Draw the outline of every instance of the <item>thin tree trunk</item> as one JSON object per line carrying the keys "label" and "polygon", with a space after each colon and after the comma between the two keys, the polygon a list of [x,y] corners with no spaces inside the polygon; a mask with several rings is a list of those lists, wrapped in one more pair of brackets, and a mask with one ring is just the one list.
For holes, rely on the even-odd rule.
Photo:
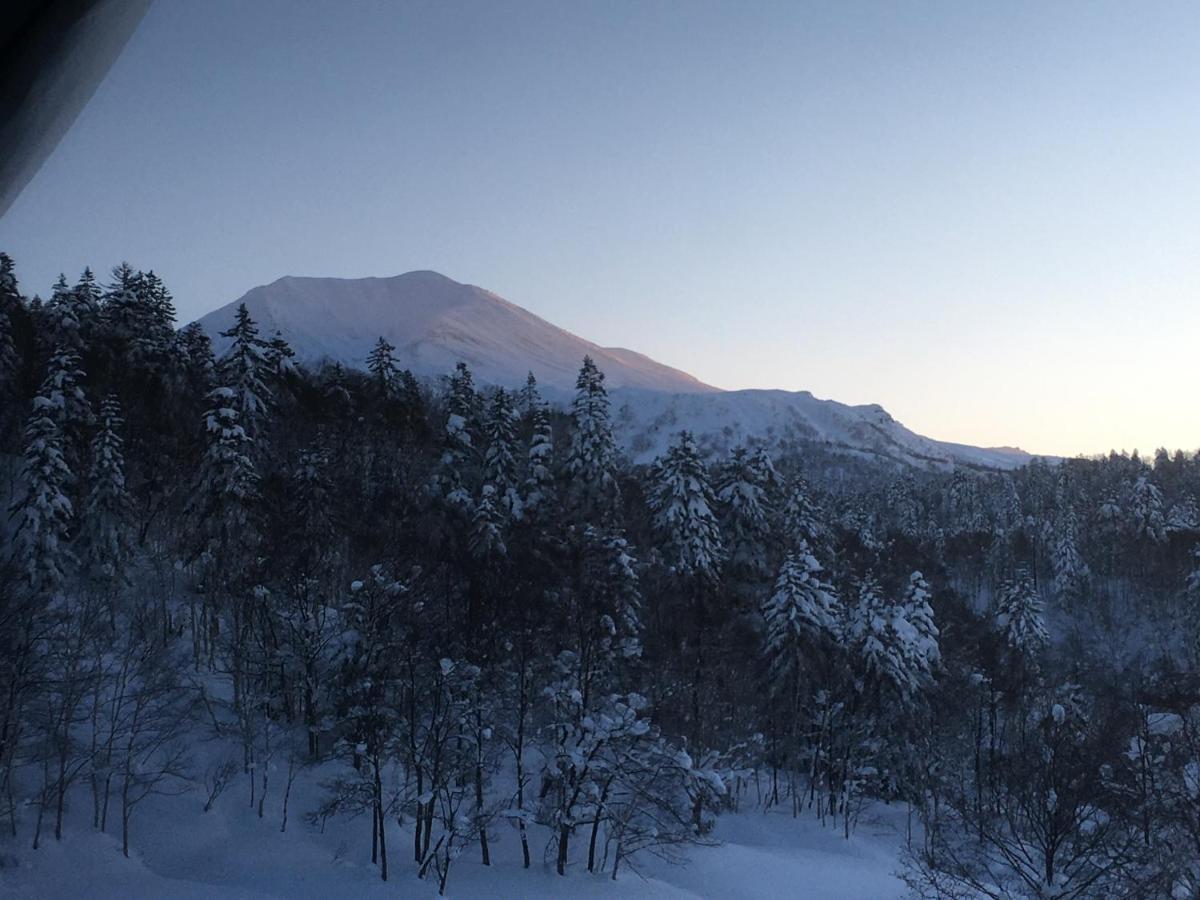
{"label": "thin tree trunk", "polygon": [[127,859],[129,856],[129,827],[132,810],[129,804],[129,780],[130,774],[127,769],[122,787],[122,809],[121,813],[122,821],[122,850],[123,854]]}
{"label": "thin tree trunk", "polygon": [[59,772],[57,783],[55,837],[56,841],[61,841],[65,801],[65,792],[67,788],[66,767],[66,760],[67,750],[64,746],[60,752]]}
{"label": "thin tree trunk", "polygon": [[285,791],[283,799],[282,812],[281,833],[286,832],[290,793],[295,777],[295,761],[289,751],[289,762],[288,777],[286,782]]}
{"label": "thin tree trunk", "polygon": [[570,826],[564,824],[560,826],[556,866],[556,871],[560,876],[564,876],[566,868],[570,833]]}
{"label": "thin tree trunk", "polygon": [[382,798],[382,785],[380,769],[378,758],[374,760],[375,798],[375,810],[377,821],[381,871],[381,879],[386,882],[388,878],[388,865],[385,830],[385,819]]}
{"label": "thin tree trunk", "polygon": [[484,803],[483,778],[483,770],[482,763],[477,760],[475,767],[476,820],[479,831],[479,836],[481,851],[481,861],[484,866],[490,866],[490,857],[487,831],[483,813]]}
{"label": "thin tree trunk", "polygon": [[420,865],[423,861],[423,852],[422,835],[424,820],[424,805],[420,798],[423,794],[423,785],[424,779],[422,770],[419,765],[416,770],[417,780],[417,794],[418,798],[415,815],[414,834],[414,861]]}
{"label": "thin tree trunk", "polygon": [[519,812],[518,825],[523,857],[523,867],[529,869],[531,861],[525,818],[524,799],[525,779],[523,757],[526,719],[528,702],[527,690],[526,666],[523,659],[520,678],[516,754],[517,798]]}
{"label": "thin tree trunk", "polygon": [[602,818],[602,812],[606,803],[611,781],[611,779],[604,784],[597,808],[596,814],[593,819],[589,843],[588,862],[587,868],[589,872],[595,872],[595,855],[598,831],[600,822]]}

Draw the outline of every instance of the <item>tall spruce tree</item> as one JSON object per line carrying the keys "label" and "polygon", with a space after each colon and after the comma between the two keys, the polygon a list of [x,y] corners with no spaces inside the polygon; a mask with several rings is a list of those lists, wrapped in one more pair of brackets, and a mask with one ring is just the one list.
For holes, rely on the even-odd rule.
{"label": "tall spruce tree", "polygon": [[492,484],[483,484],[474,507],[469,545],[472,555],[478,559],[486,561],[493,561],[508,554],[504,536],[503,525],[504,519],[496,489]]}
{"label": "tall spruce tree", "polygon": [[760,457],[753,455],[743,446],[733,450],[727,463],[722,467],[716,490],[716,496],[721,512],[721,522],[729,551],[728,561],[732,571],[751,578],[765,574],[767,569],[766,549],[769,530],[769,509],[768,486],[774,468],[767,468]]}
{"label": "tall spruce tree", "polygon": [[216,363],[211,340],[199,322],[191,322],[176,334],[174,355],[182,392],[188,395],[205,396],[211,388],[216,372]]}
{"label": "tall spruce tree", "polygon": [[515,435],[516,415],[510,395],[502,389],[497,389],[492,398],[484,428],[486,443],[483,462],[483,480],[494,487],[498,506],[505,518],[520,518],[522,510],[522,501],[517,489],[517,476],[515,454]]}
{"label": "tall spruce tree", "polygon": [[81,526],[81,541],[85,549],[85,559],[91,576],[102,583],[114,585],[124,579],[131,551],[129,530],[130,520],[129,498],[126,487],[122,431],[123,423],[120,404],[115,395],[109,395],[101,404],[98,429],[91,443],[87,494]]}
{"label": "tall spruce tree", "polygon": [[16,309],[22,307],[22,300],[17,281],[14,260],[6,253],[0,251],[0,310],[11,314]]}
{"label": "tall spruce tree", "polygon": [[234,547],[241,549],[253,543],[252,512],[258,497],[258,473],[254,462],[253,441],[240,422],[239,395],[233,388],[222,386],[212,390],[208,396],[210,407],[203,419],[207,441],[194,508],[199,514],[206,542],[203,548],[212,553],[226,551]]}
{"label": "tall spruce tree", "polygon": [[655,462],[651,476],[652,482],[648,499],[655,516],[655,524],[663,538],[664,555],[672,568],[680,575],[712,581],[718,577],[724,558],[724,549],[719,526],[714,512],[715,500],[707,470],[691,433],[683,430],[665,455]]}
{"label": "tall spruce tree", "polygon": [[69,287],[64,274],[60,275],[53,288],[50,301],[46,304],[45,315],[49,326],[52,345],[57,351],[70,350],[81,356],[85,349],[84,324],[90,318],[87,310],[82,308],[78,295]]}
{"label": "tall spruce tree", "polygon": [[786,550],[799,550],[802,546],[818,552],[823,548],[828,538],[828,531],[822,522],[819,510],[812,501],[809,486],[801,479],[796,479],[792,485],[783,508],[781,519],[782,542]]}
{"label": "tall spruce tree", "polygon": [[468,515],[473,515],[472,486],[478,483],[479,465],[478,435],[480,401],[474,386],[473,375],[465,363],[459,362],[450,380],[446,401],[446,417],[442,440],[442,452],[435,478],[442,496],[450,507]]}
{"label": "tall spruce tree", "polygon": [[72,290],[78,302],[89,315],[95,315],[99,313],[103,299],[103,291],[90,267],[86,267]]}
{"label": "tall spruce tree", "polygon": [[1167,540],[1166,522],[1163,510],[1162,491],[1146,474],[1140,474],[1133,487],[1131,505],[1132,530],[1136,536],[1153,544],[1164,544]]}
{"label": "tall spruce tree", "polygon": [[932,593],[928,582],[920,571],[913,571],[910,576],[900,603],[909,668],[919,680],[925,681],[934,674],[941,664],[940,633],[936,625],[931,603]]}
{"label": "tall spruce tree", "polygon": [[835,590],[822,579],[822,568],[801,538],[801,543],[787,554],[781,567],[772,592],[763,604],[762,613],[766,627],[765,641],[772,682],[781,685],[811,664],[816,654],[828,649],[837,640],[840,633],[841,612]]}
{"label": "tall spruce tree", "polygon": [[853,610],[850,627],[852,654],[864,671],[863,690],[881,699],[887,695],[907,699],[916,686],[915,674],[910,667],[909,645],[907,639],[907,623],[901,625],[904,610],[886,597],[877,579],[869,575],[860,580],[857,603]]}
{"label": "tall spruce tree", "polygon": [[6,397],[15,392],[15,384],[21,365],[21,358],[16,346],[16,342],[14,338],[14,324],[8,312],[0,308],[0,396]]}
{"label": "tall spruce tree", "polygon": [[392,400],[398,389],[398,378],[399,374],[394,355],[395,347],[387,341],[384,337],[380,336],[367,359],[367,368],[372,377],[376,389],[381,397]]}
{"label": "tall spruce tree", "polygon": [[1058,518],[1052,560],[1055,592],[1060,602],[1066,609],[1073,609],[1080,600],[1090,572],[1078,549],[1078,526],[1073,506],[1068,503],[1061,511]]}
{"label": "tall spruce tree", "polygon": [[554,441],[549,411],[543,403],[539,403],[532,411],[532,433],[527,453],[527,461],[523,500],[527,513],[540,516],[552,505],[555,496]]}
{"label": "tall spruce tree", "polygon": [[536,409],[541,406],[542,400],[534,374],[531,370],[527,375],[526,381],[517,394],[517,410],[522,417],[531,417]]}
{"label": "tall spruce tree", "polygon": [[74,511],[69,494],[75,478],[67,463],[58,408],[47,395],[47,386],[43,384],[43,392],[34,398],[30,417],[25,429],[25,446],[20,479],[21,498],[14,510],[20,515],[14,545],[16,562],[28,587],[40,596],[52,596],[64,583],[67,568],[74,558],[68,544]]}
{"label": "tall spruce tree", "polygon": [[237,308],[235,324],[221,335],[231,339],[230,346],[220,360],[218,370],[220,382],[229,393],[227,397],[237,414],[236,423],[252,442],[257,442],[263,430],[272,396],[265,382],[269,377],[264,343],[258,336],[258,329],[244,302]]}
{"label": "tall spruce tree", "polygon": [[93,410],[83,388],[84,375],[79,355],[69,348],[55,350],[48,361],[46,376],[41,389],[41,396],[45,397],[53,409],[60,431],[67,463],[73,471],[78,469],[84,443],[84,434],[94,421]]}
{"label": "tall spruce tree", "polygon": [[1021,656],[1027,658],[1035,657],[1049,644],[1049,636],[1044,619],[1042,602],[1027,568],[1021,566],[1012,578],[1002,587],[996,617],[996,623],[1009,647]]}
{"label": "tall spruce tree", "polygon": [[266,343],[263,354],[267,372],[275,383],[283,383],[296,373],[295,352],[280,331],[276,330],[271,339]]}
{"label": "tall spruce tree", "polygon": [[570,499],[579,516],[585,521],[597,524],[609,521],[616,515],[621,500],[616,474],[616,449],[610,418],[610,403],[604,383],[605,377],[590,357],[585,357],[576,382],[576,394],[572,404],[573,429],[566,464]]}

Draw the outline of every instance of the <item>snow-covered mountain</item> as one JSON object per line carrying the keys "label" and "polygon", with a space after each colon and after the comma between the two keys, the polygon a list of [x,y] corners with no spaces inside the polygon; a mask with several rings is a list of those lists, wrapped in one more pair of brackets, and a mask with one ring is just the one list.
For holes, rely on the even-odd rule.
{"label": "snow-covered mountain", "polygon": [[353,279],[286,277],[251,290],[241,298],[203,317],[200,321],[220,352],[224,345],[219,333],[231,325],[238,303],[245,303],[264,336],[280,330],[302,361],[315,362],[328,358],[361,368],[380,335],[396,347],[399,363],[419,375],[436,376],[450,372],[458,361],[466,361],[481,382],[502,385],[520,385],[531,369],[541,384],[564,390],[573,388],[583,355],[592,355],[612,386],[678,392],[711,392],[717,390],[684,373],[628,349],[599,347],[482,288],[459,283],[433,271],[416,271],[388,278]]}
{"label": "snow-covered mountain", "polygon": [[959,464],[990,468],[1013,468],[1027,463],[1031,455],[1013,448],[979,448],[933,440],[910,431],[877,405],[854,406],[816,398],[811,393],[770,390],[721,391],[683,372],[626,349],[601,347],[560,328],[490,292],[429,271],[417,271],[389,278],[350,279],[287,277],[257,288],[200,320],[220,353],[226,343],[219,333],[231,325],[237,305],[244,302],[265,336],[281,331],[303,361],[335,360],[359,368],[380,335],[396,346],[399,362],[419,375],[436,376],[450,372],[458,361],[468,362],[480,382],[513,387],[522,384],[531,369],[549,398],[561,401],[570,396],[583,355],[593,356],[612,390],[616,430],[623,446],[639,462],[658,456],[679,429],[694,430],[704,445],[717,453],[742,442],[781,446],[813,441],[837,450],[918,466],[943,468]]}
{"label": "snow-covered mountain", "polygon": [[856,455],[909,464],[919,467],[948,468],[958,464],[991,469],[1011,469],[1026,464],[1032,456],[1016,448],[981,448],[929,439],[909,430],[876,404],[854,406],[817,398],[807,391],[745,390],[700,394],[672,394],[621,388],[612,393],[616,436],[636,462],[648,462],[662,453],[678,431],[684,427],[696,433],[703,449],[720,454],[739,444],[764,444],[769,447],[786,447],[808,442]]}

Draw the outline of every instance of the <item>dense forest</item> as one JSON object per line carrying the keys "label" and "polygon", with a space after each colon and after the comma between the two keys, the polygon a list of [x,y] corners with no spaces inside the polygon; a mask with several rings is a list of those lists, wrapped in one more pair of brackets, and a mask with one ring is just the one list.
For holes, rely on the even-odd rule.
{"label": "dense forest", "polygon": [[[0,254],[0,635],[0,822],[31,849],[85,827],[117,832],[127,853],[138,842],[138,808],[149,796],[198,791],[210,808],[226,790],[284,820],[297,771],[325,767],[323,804],[290,812],[300,828],[354,815],[382,879],[403,868],[444,887],[465,852],[489,864],[500,828],[520,836],[502,848],[567,875],[584,869],[618,878],[644,858],[707,840],[715,817],[738,807],[785,808],[850,836],[868,804],[902,804],[912,811],[906,881],[921,897],[1200,898],[1200,459],[1181,453],[1038,461],[1016,471],[920,470],[819,445],[746,446],[714,459],[685,431],[652,466],[632,465],[614,441],[604,375],[586,358],[568,409],[544,403],[533,376],[517,391],[476,384],[464,363],[437,383],[412,376],[382,338],[362,369],[299,366],[283,335],[261,334],[242,306],[220,357],[197,324],[177,330],[170,292],[157,276],[122,264],[103,285],[87,270],[74,286],[62,277],[47,300],[21,295],[11,259]],[[235,747],[234,763],[203,765],[192,751],[199,736]]]}

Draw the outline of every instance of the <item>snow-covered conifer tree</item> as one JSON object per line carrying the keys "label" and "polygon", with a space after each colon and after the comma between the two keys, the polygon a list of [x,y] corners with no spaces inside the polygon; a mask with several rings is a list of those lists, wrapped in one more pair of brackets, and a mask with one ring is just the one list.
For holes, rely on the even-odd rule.
{"label": "snow-covered conifer tree", "polygon": [[277,382],[284,381],[295,373],[295,352],[278,329],[271,339],[266,343],[263,354],[267,373]]}
{"label": "snow-covered conifer tree", "polygon": [[725,555],[719,527],[714,512],[714,498],[707,471],[691,432],[683,431],[665,455],[656,461],[651,474],[652,480],[648,501],[654,513],[655,523],[664,538],[664,553],[674,571],[681,575],[709,580],[717,578]]}
{"label": "snow-covered conifer tree", "polygon": [[869,575],[861,579],[857,603],[851,612],[850,635],[853,654],[861,663],[865,672],[864,687],[872,691],[894,691],[900,698],[907,698],[917,685],[915,674],[910,667],[909,640],[912,636],[902,608],[886,598],[877,580]]}
{"label": "snow-covered conifer tree", "polygon": [[211,388],[211,384],[216,372],[216,364],[211,340],[198,322],[191,322],[176,334],[174,355],[179,379],[186,385],[185,390],[196,396],[206,395]]}
{"label": "snow-covered conifer tree", "polygon": [[446,403],[446,417],[442,442],[442,451],[438,467],[434,477],[434,486],[450,506],[472,516],[471,485],[477,483],[479,452],[477,443],[479,398],[474,388],[473,377],[468,367],[460,362],[450,380]]}
{"label": "snow-covered conifer tree", "polygon": [[1057,525],[1053,555],[1053,568],[1055,592],[1065,608],[1072,609],[1079,600],[1090,572],[1078,549],[1078,528],[1073,506],[1068,504],[1060,513]]}
{"label": "snow-covered conifer tree", "polygon": [[641,622],[640,618],[641,594],[636,565],[627,541],[621,536],[588,525],[584,530],[581,557],[579,594],[584,598],[583,608],[578,611],[576,629],[585,644],[576,648],[588,683],[598,674],[615,677],[614,669],[619,660],[640,655]]}
{"label": "snow-covered conifer tree", "polygon": [[808,485],[801,479],[797,479],[792,486],[782,512],[783,545],[790,550],[797,550],[803,545],[814,550],[822,547],[828,533],[821,521],[819,511],[811,500]]}
{"label": "snow-covered conifer tree", "polygon": [[1143,473],[1137,479],[1133,487],[1131,505],[1132,530],[1136,536],[1155,544],[1164,544],[1167,539],[1165,518],[1163,512],[1162,493],[1158,486]]}
{"label": "snow-covered conifer tree", "polygon": [[516,407],[519,414],[526,417],[532,416],[537,409],[541,407],[543,402],[538,388],[537,381],[532,371],[530,371],[524,384],[519,391],[517,395]]}
{"label": "snow-covered conifer tree", "polygon": [[93,411],[82,386],[84,375],[78,354],[68,347],[54,351],[48,362],[46,375],[39,394],[46,399],[52,408],[59,426],[68,465],[75,469],[84,440],[84,432],[94,421]]}
{"label": "snow-covered conifer tree", "polygon": [[615,514],[620,502],[619,487],[616,478],[616,449],[610,418],[610,403],[604,383],[604,376],[590,357],[585,357],[576,382],[576,395],[572,404],[573,431],[566,463],[571,499],[582,516],[589,521],[603,521]]}
{"label": "snow-covered conifer tree", "polygon": [[45,314],[50,326],[50,334],[56,351],[73,351],[80,355],[84,349],[83,323],[87,316],[86,312],[81,313],[79,298],[69,286],[64,275],[60,274],[52,290],[51,300],[45,306]]}
{"label": "snow-covered conifer tree", "polygon": [[0,392],[4,391],[11,386],[16,378],[21,362],[14,338],[12,320],[7,311],[0,309]]}
{"label": "snow-covered conifer tree", "polygon": [[88,489],[82,521],[81,540],[85,550],[87,563],[93,578],[112,584],[122,578],[130,553],[129,533],[129,500],[126,488],[122,431],[123,425],[120,403],[114,394],[102,401],[99,416],[99,427],[91,443]]}
{"label": "snow-covered conifer tree", "polygon": [[910,576],[900,606],[903,621],[906,625],[903,635],[906,641],[910,670],[920,679],[928,678],[939,666],[941,659],[939,640],[939,631],[935,623],[933,610],[930,602],[932,594],[928,583],[921,572],[915,570]]}
{"label": "snow-covered conifer tree", "polygon": [[465,362],[459,362],[450,378],[447,394],[447,409],[449,414],[458,416],[463,420],[467,435],[476,434],[482,414],[482,400],[475,387],[473,374]]}
{"label": "snow-covered conifer tree", "polygon": [[956,534],[968,534],[985,530],[985,522],[978,487],[978,477],[970,473],[965,469],[959,468],[954,471],[947,496],[948,500],[948,515],[952,532]]}
{"label": "snow-covered conifer tree", "polygon": [[272,396],[265,383],[269,376],[264,343],[258,336],[258,330],[244,302],[237,308],[235,324],[221,335],[231,339],[231,344],[219,362],[218,370],[220,382],[226,392],[220,396],[237,412],[236,423],[251,441],[258,440]]}
{"label": "snow-covered conifer tree", "polygon": [[1195,497],[1190,493],[1185,495],[1169,508],[1166,518],[1166,528],[1169,533],[1190,533],[1200,531],[1200,509],[1197,505]]}
{"label": "snow-covered conifer tree", "polygon": [[398,370],[394,355],[395,347],[387,341],[384,337],[380,336],[367,358],[367,368],[373,379],[380,396],[391,399],[398,389]]}
{"label": "snow-covered conifer tree", "polygon": [[46,595],[54,594],[64,582],[66,566],[74,559],[67,544],[74,513],[68,494],[74,479],[66,460],[58,407],[46,396],[44,384],[42,393],[34,398],[31,415],[25,428],[25,448],[20,482],[21,498],[16,508],[19,515],[15,545],[16,559],[28,585],[33,591]]}
{"label": "snow-covered conifer tree", "polygon": [[766,627],[766,646],[773,680],[779,681],[804,668],[810,656],[819,648],[834,643],[840,632],[840,609],[834,589],[822,579],[822,568],[802,539],[796,548],[787,553],[771,594],[763,604],[762,612]]}
{"label": "snow-covered conifer tree", "polygon": [[76,301],[89,316],[98,314],[102,303],[103,291],[99,285],[90,267],[86,267],[73,289]]}
{"label": "snow-covered conifer tree", "polygon": [[54,351],[48,362],[46,377],[42,392],[56,409],[61,423],[64,427],[79,428],[90,424],[93,418],[90,404],[82,387],[84,375],[78,354],[68,348]]}
{"label": "snow-covered conifer tree", "polygon": [[527,472],[524,488],[524,505],[528,511],[541,510],[548,506],[554,499],[554,442],[549,412],[544,405],[539,403],[532,412],[532,425],[533,429],[527,455]]}
{"label": "snow-covered conifer tree", "polygon": [[[729,550],[728,561],[732,568],[751,576],[764,574],[766,570],[766,548],[769,529],[768,486],[774,470],[763,465],[762,458],[740,447],[733,450],[729,460],[722,469],[716,491],[716,496],[722,510],[722,523]],[[768,456],[765,463],[770,467],[770,461]]]}
{"label": "snow-covered conifer tree", "polygon": [[202,466],[199,494],[197,498],[211,543],[223,544],[242,543],[250,516],[251,505],[257,499],[258,477],[252,454],[253,441],[240,423],[239,396],[233,388],[221,386],[209,393],[210,409],[203,415],[208,444]]}
{"label": "snow-covered conifer tree", "polygon": [[1024,527],[1025,522],[1022,510],[1021,499],[1012,476],[1006,472],[999,480],[999,494],[997,504],[997,514],[1000,526],[1004,531],[1016,531]]}
{"label": "snow-covered conifer tree", "polygon": [[886,507],[892,521],[901,534],[909,538],[915,538],[919,535],[922,524],[922,511],[916,497],[916,491],[911,475],[907,473],[889,484],[886,493]]}
{"label": "snow-covered conifer tree", "polygon": [[175,311],[171,297],[161,280],[152,272],[137,272],[126,262],[113,269],[111,282],[104,296],[101,317],[105,331],[123,347],[130,363],[144,369],[152,368],[162,363],[173,344]]}
{"label": "snow-covered conifer tree", "polygon": [[137,273],[134,279],[133,289],[138,301],[138,313],[139,331],[134,336],[131,352],[136,360],[152,366],[160,364],[165,359],[173,344],[176,314],[172,296],[160,278],[152,271]]}
{"label": "snow-covered conifer tree", "polygon": [[876,522],[876,516],[872,508],[867,505],[865,496],[852,496],[844,508],[838,520],[840,528],[857,539],[863,547],[873,551],[881,550],[882,546],[877,533]]}
{"label": "snow-covered conifer tree", "polygon": [[1182,598],[1182,622],[1187,631],[1188,647],[1194,665],[1200,663],[1200,544],[1195,544],[1190,553],[1190,568],[1185,580]]}
{"label": "snow-covered conifer tree", "polygon": [[1009,647],[1026,657],[1038,654],[1049,642],[1049,635],[1044,621],[1042,602],[1026,568],[1021,567],[1010,581],[1002,588],[997,609],[996,622]]}
{"label": "snow-covered conifer tree", "polygon": [[474,509],[470,539],[470,548],[472,555],[479,559],[487,560],[505,556],[507,551],[503,533],[503,517],[495,488],[490,484],[484,484],[481,489],[479,498],[474,505]]}
{"label": "snow-covered conifer tree", "polygon": [[494,486],[497,504],[505,517],[519,518],[521,514],[521,499],[516,489],[516,464],[514,451],[516,414],[509,394],[502,389],[497,389],[490,404],[484,429],[486,442],[483,463],[483,481]]}
{"label": "snow-covered conifer tree", "polygon": [[22,299],[18,287],[15,271],[15,265],[13,259],[6,253],[0,251],[0,310],[9,313],[22,305]]}

